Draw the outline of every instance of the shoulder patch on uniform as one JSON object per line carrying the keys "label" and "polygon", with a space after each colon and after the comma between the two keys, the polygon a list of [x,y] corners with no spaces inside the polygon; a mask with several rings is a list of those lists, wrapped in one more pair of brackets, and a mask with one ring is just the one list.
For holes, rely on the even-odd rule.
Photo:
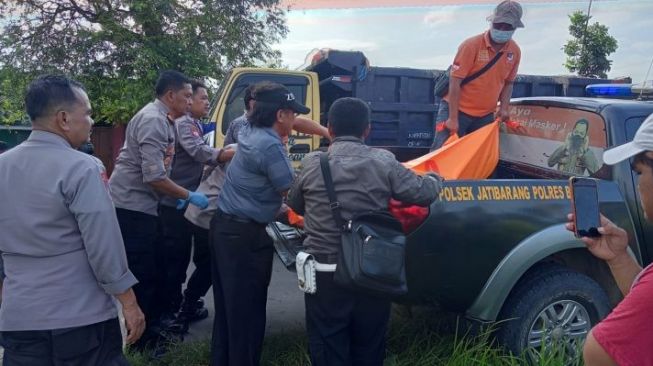
{"label": "shoulder patch on uniform", "polygon": [[201,137],[201,134],[198,127],[197,126],[193,124],[191,127],[191,132],[194,137]]}
{"label": "shoulder patch on uniform", "polygon": [[90,159],[93,163],[98,172],[98,174],[100,178],[104,185],[107,192],[110,192],[109,179],[106,169],[106,168],[102,161],[98,158],[94,156],[84,154],[86,158]]}
{"label": "shoulder patch on uniform", "polygon": [[109,179],[107,174],[105,170],[101,170],[100,175],[100,177],[106,188],[108,192],[109,190]]}

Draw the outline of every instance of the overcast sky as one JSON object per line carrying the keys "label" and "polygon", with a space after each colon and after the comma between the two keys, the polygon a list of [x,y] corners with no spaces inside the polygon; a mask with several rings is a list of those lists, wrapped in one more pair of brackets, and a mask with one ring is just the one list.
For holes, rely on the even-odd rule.
{"label": "overcast sky", "polygon": [[[435,0],[380,0],[376,3],[370,0],[329,1],[317,0],[304,1],[290,0],[295,3],[295,9],[288,13],[289,35],[276,48],[282,51],[284,64],[294,69],[303,64],[308,53],[314,48],[331,48],[345,50],[359,50],[365,53],[373,66],[397,66],[432,69],[445,69],[451,61],[460,42],[468,37],[482,32],[489,27],[485,19],[495,6],[484,0],[457,1]],[[567,15],[576,10],[587,10],[588,1],[545,0],[541,1],[527,0],[523,2],[524,14],[523,21],[527,27],[516,31],[514,38],[522,49],[522,60],[519,73],[529,74],[552,75],[569,74],[563,66],[565,57],[562,47],[569,37],[568,30],[569,20]],[[609,77],[631,76],[634,82],[642,82],[653,57],[653,0],[594,0],[592,7],[592,21],[597,21],[609,27],[609,33],[618,40],[619,49],[609,57],[613,62]],[[363,6],[383,3],[383,7],[346,8],[348,3]],[[325,5],[334,8],[313,9]],[[408,4],[420,4],[407,7],[398,4]],[[432,5],[442,3],[455,5]]]}

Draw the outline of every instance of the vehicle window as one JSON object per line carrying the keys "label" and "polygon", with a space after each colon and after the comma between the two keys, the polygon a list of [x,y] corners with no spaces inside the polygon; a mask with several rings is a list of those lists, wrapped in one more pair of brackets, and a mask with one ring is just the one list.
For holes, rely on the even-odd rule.
{"label": "vehicle window", "polygon": [[250,84],[254,84],[263,81],[270,81],[284,84],[295,96],[298,102],[304,104],[306,99],[308,80],[305,76],[262,74],[246,74],[238,77],[231,91],[226,104],[222,122],[222,133],[226,134],[228,128],[231,121],[243,115],[245,107],[244,104],[244,96],[245,90]]}
{"label": "vehicle window", "polygon": [[639,128],[643,122],[645,120],[646,116],[641,116],[643,117],[632,117],[627,119],[625,123],[625,127],[626,137],[629,142],[633,139],[636,132]]}
{"label": "vehicle window", "polygon": [[502,124],[500,138],[500,156],[502,160],[546,169],[567,176],[589,176],[605,178],[609,175],[609,169],[602,169],[603,165],[602,156],[607,144],[605,123],[602,117],[598,114],[591,112],[566,108],[521,105],[511,106],[511,122],[507,124]]}
{"label": "vehicle window", "polygon": [[[636,132],[639,128],[645,119],[646,115],[641,117],[633,117],[626,119],[625,124],[625,133],[627,141],[632,141]],[[640,195],[639,191],[637,187],[639,176],[636,174],[632,174],[635,194],[636,194],[637,200],[636,202],[640,202]],[[632,164],[633,159],[631,156],[630,161]]]}

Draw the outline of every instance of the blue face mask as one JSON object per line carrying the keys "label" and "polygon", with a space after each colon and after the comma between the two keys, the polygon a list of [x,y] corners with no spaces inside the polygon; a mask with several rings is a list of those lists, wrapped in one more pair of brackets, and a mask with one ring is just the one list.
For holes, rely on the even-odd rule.
{"label": "blue face mask", "polygon": [[516,30],[503,31],[505,30],[499,30],[492,28],[490,30],[490,35],[492,40],[497,43],[505,43],[509,41],[512,37],[515,31]]}

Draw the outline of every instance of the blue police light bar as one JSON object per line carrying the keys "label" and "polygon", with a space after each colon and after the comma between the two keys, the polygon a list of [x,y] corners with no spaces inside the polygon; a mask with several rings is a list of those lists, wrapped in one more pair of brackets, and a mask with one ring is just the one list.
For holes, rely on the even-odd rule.
{"label": "blue police light bar", "polygon": [[586,87],[586,94],[593,96],[605,96],[624,97],[633,96],[632,89],[632,84],[591,84]]}

